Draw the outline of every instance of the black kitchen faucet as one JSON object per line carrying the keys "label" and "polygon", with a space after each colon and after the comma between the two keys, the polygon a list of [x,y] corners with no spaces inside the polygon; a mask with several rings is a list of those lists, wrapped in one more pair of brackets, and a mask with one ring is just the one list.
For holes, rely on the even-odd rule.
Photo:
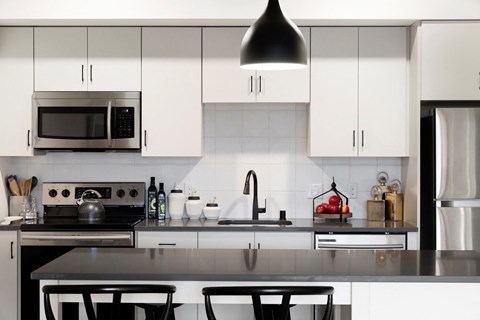
{"label": "black kitchen faucet", "polygon": [[258,220],[259,218],[259,213],[265,213],[266,211],[266,200],[265,203],[265,208],[259,208],[258,205],[258,194],[257,177],[255,171],[251,170],[247,173],[243,194],[248,195],[250,194],[249,189],[250,191],[250,176],[254,175],[253,176],[253,201],[252,216],[252,220]]}

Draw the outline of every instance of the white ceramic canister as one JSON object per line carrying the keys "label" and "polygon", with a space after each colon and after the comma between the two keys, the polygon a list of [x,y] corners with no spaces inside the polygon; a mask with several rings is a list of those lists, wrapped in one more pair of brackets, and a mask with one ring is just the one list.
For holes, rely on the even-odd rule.
{"label": "white ceramic canister", "polygon": [[217,203],[215,202],[215,198],[208,203],[206,205],[203,210],[204,215],[206,219],[212,219],[214,220],[219,218],[221,210]]}
{"label": "white ceramic canister", "polygon": [[201,214],[202,214],[203,204],[199,196],[194,195],[187,197],[186,206],[186,210],[188,215],[190,219],[196,219],[200,218]]}
{"label": "white ceramic canister", "polygon": [[171,191],[168,197],[168,206],[170,218],[173,220],[180,220],[183,218],[185,203],[185,196],[183,192],[179,187],[177,183],[172,191],[171,189]]}

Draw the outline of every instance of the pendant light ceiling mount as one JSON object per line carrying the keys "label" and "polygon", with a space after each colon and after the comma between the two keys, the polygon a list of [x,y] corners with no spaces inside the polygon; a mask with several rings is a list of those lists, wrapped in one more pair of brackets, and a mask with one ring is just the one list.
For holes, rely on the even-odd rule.
{"label": "pendant light ceiling mount", "polygon": [[245,69],[262,70],[278,70],[299,69],[307,66],[307,52],[305,40],[300,30],[291,20],[284,16],[279,4],[278,0],[268,0],[267,8],[259,18],[247,31],[242,41],[240,56],[240,66]]}

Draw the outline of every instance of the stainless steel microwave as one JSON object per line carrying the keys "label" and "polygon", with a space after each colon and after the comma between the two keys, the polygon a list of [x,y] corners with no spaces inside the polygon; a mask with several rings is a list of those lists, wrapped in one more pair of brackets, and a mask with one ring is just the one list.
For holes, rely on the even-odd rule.
{"label": "stainless steel microwave", "polygon": [[141,145],[140,111],[141,105],[141,92],[33,92],[33,145],[34,149],[51,150],[105,151],[110,150],[139,150]]}

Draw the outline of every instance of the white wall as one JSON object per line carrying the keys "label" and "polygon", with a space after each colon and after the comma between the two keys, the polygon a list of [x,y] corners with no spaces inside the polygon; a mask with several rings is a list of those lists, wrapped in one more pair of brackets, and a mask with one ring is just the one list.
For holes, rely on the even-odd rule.
{"label": "white wall", "polygon": [[[246,174],[251,168],[257,172],[259,187],[259,204],[263,207],[263,199],[268,198],[268,213],[260,218],[277,217],[280,209],[285,209],[289,218],[312,218],[312,201],[306,197],[308,184],[320,183],[327,191],[334,176],[341,190],[345,190],[349,183],[358,183],[358,199],[351,199],[351,210],[355,218],[366,218],[366,200],[370,198],[370,187],[376,183],[376,173],[383,170],[387,171],[392,179],[401,177],[401,158],[310,158],[306,157],[307,135],[307,106],[300,104],[232,104],[224,105],[205,105],[204,116],[205,155],[200,158],[142,158],[139,153],[49,153],[45,156],[39,156],[31,158],[12,158],[12,171],[19,176],[37,176],[41,182],[48,181],[140,181],[148,183],[150,176],[156,176],[156,182],[163,181],[168,192],[176,181],[183,183],[188,182],[195,186],[204,201],[215,195],[223,211],[222,218],[246,218],[251,216],[251,196],[244,196],[242,192]],[[33,192],[39,198],[41,187]],[[161,140],[170,137],[156,137]]]}
{"label": "white wall", "polygon": [[[0,24],[7,25],[21,24],[82,25],[88,24],[107,25],[129,24],[144,25],[206,25],[210,24],[239,25],[249,24],[260,15],[266,6],[267,0],[142,0],[61,0],[0,0]],[[420,20],[443,19],[480,19],[480,4],[478,0],[353,0],[334,1],[330,0],[281,0],[280,2],[286,14],[297,23],[304,25],[327,24],[354,24],[358,25],[365,24],[376,25],[409,22],[403,25]]]}

